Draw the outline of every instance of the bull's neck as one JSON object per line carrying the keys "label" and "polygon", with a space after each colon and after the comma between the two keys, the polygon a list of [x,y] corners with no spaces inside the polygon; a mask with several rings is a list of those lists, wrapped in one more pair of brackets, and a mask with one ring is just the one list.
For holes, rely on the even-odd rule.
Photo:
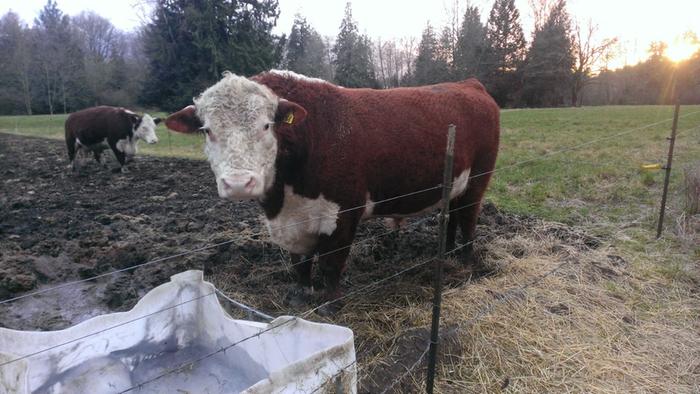
{"label": "bull's neck", "polygon": [[282,208],[284,201],[285,190],[285,185],[291,186],[295,193],[303,194],[303,183],[304,161],[301,157],[283,156],[278,156],[275,166],[276,169],[274,182],[270,188],[259,202],[264,211],[267,218],[272,219],[278,215]]}

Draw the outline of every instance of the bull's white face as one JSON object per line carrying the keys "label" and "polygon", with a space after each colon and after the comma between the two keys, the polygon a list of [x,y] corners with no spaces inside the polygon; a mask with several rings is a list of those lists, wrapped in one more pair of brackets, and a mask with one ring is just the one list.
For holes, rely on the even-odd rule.
{"label": "bull's white face", "polygon": [[134,137],[145,141],[150,144],[158,143],[158,138],[155,132],[156,124],[153,118],[149,114],[144,114],[140,123],[134,131]]}
{"label": "bull's white face", "polygon": [[206,134],[205,153],[216,178],[218,192],[221,197],[234,200],[256,199],[263,197],[273,184],[275,176],[275,163],[277,155],[277,141],[273,131],[274,127],[274,119],[279,100],[269,89],[255,82],[228,73],[221,81],[209,88],[194,101],[197,116],[203,125],[202,129]]}

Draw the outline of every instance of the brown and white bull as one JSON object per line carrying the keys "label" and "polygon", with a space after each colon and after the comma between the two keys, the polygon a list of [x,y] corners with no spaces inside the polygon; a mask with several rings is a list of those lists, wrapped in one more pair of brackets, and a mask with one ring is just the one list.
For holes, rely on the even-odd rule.
{"label": "brown and white bull", "polygon": [[119,163],[120,167],[113,170],[117,172],[125,172],[125,165],[128,159],[134,156],[137,152],[137,140],[144,140],[150,144],[158,143],[158,139],[155,133],[156,126],[162,119],[152,118],[149,114],[139,115],[122,107],[98,106],[77,111],[69,115],[65,123],[65,136],[69,158],[73,171],[77,170],[76,154],[83,150],[92,152],[96,161],[100,164],[102,151],[108,148],[112,150]]}
{"label": "brown and white bull", "polygon": [[465,207],[450,214],[447,244],[454,245],[456,230],[460,227],[465,243],[473,239],[481,201],[495,164],[499,141],[499,108],[480,83],[473,79],[429,86],[383,90],[345,88],[290,72],[273,70],[248,79],[228,73],[220,81],[203,92],[191,105],[167,117],[166,126],[172,130],[187,133],[206,132],[205,152],[215,175],[219,196],[232,200],[257,199],[263,207],[272,240],[291,253],[301,287],[311,287],[312,260],[308,258],[316,254],[325,281],[327,298],[334,299],[340,295],[339,282],[360,220],[375,217],[400,218],[424,212],[436,206],[441,198],[440,184],[442,179],[448,124],[455,124],[457,128],[451,208]]}

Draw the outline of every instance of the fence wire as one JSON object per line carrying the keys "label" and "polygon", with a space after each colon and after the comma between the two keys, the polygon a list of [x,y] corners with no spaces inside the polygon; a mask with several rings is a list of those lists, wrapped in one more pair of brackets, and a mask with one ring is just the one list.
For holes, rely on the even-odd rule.
{"label": "fence wire", "polygon": [[[140,383],[122,392],[123,393],[136,389],[170,374],[189,368],[202,361],[251,339],[301,318],[306,317],[322,308],[326,307],[352,296],[369,290],[401,275],[435,260],[438,256],[434,256],[355,290],[333,300],[327,301],[303,313],[298,317],[293,317],[280,324],[274,325],[205,355],[186,362],[155,377]],[[272,317],[235,301],[219,291],[214,291],[147,314],[44,349],[0,363],[1,367],[108,331],[209,296],[218,294],[250,313],[270,321]],[[236,238],[204,246],[168,256],[154,259],[147,262],[35,291],[0,301],[0,305],[28,297],[46,293],[55,290],[158,263],[233,243],[240,238]],[[669,121],[670,118],[585,142],[547,153],[538,157],[520,161],[489,171],[470,176],[469,180],[518,166],[542,160],[555,155],[568,152],[600,142],[656,126]],[[519,294],[529,287],[540,282],[570,262],[564,261],[553,269],[519,287],[507,291],[494,302],[483,308],[472,318],[441,334],[443,338],[478,321],[491,312],[500,304]],[[322,215],[275,228],[279,230],[326,218],[336,218],[340,215],[402,198],[440,189],[443,185],[439,184],[435,186],[342,210],[332,215]],[[429,349],[427,345],[425,350],[405,373],[381,393],[386,393],[407,376],[421,363]],[[399,230],[394,229],[390,231],[366,238],[363,242],[376,239]],[[451,254],[473,243],[473,240],[446,252]],[[319,257],[351,247],[352,244],[326,252]],[[479,204],[473,203],[450,210],[449,213]],[[679,116],[680,119],[700,112],[696,111]],[[308,258],[292,265],[306,263],[312,258]],[[356,361],[342,368],[340,372],[357,363]],[[273,273],[267,273],[255,278],[259,279]],[[433,217],[429,217],[413,224],[421,223]],[[261,231],[253,235],[262,235],[266,231]],[[695,129],[694,127],[683,131]]]}
{"label": "fence wire", "polygon": [[[62,288],[90,281],[112,275],[133,270],[145,266],[154,264],[206,250],[232,243],[240,238],[236,238],[211,245],[207,245],[177,254],[155,259],[150,261],[78,280],[69,282],[35,291],[0,301],[0,305],[24,298],[46,293]],[[599,138],[558,150],[546,153],[538,157],[527,159],[469,177],[468,181],[500,171],[522,165],[542,160],[548,157],[578,149],[596,143],[650,128],[672,120],[672,117],[649,124],[629,129],[622,132]],[[435,186],[376,201],[372,201],[361,205],[341,210],[334,214],[321,215],[281,226],[275,227],[274,230],[281,230],[325,218],[336,218],[340,215],[380,204],[423,193],[440,189],[444,186],[441,183]],[[699,113],[700,111],[695,111],[679,116],[680,119]],[[251,237],[264,235],[266,231],[262,230],[249,236]],[[464,209],[475,204],[459,207]]]}

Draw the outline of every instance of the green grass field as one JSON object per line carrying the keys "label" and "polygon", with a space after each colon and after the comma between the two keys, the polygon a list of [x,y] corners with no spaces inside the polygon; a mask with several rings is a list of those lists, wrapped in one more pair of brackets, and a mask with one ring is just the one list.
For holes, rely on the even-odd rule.
{"label": "green grass field", "polygon": [[[658,204],[663,177],[663,170],[640,170],[641,164],[665,162],[668,145],[665,139],[669,134],[674,109],[669,106],[613,106],[577,108],[506,110],[502,112],[502,134],[499,158],[488,198],[504,209],[568,223],[590,222],[596,218],[612,222],[650,220],[649,210]],[[682,106],[671,191],[677,192],[681,186],[681,167],[700,155],[700,106]],[[63,123],[66,115],[40,116],[0,116],[0,132],[13,133],[55,139],[63,139]],[[156,130],[161,141],[156,145],[139,144],[141,154],[195,158],[202,158],[202,136],[190,136],[169,132],[162,124]],[[583,144],[580,148],[567,150]]]}

